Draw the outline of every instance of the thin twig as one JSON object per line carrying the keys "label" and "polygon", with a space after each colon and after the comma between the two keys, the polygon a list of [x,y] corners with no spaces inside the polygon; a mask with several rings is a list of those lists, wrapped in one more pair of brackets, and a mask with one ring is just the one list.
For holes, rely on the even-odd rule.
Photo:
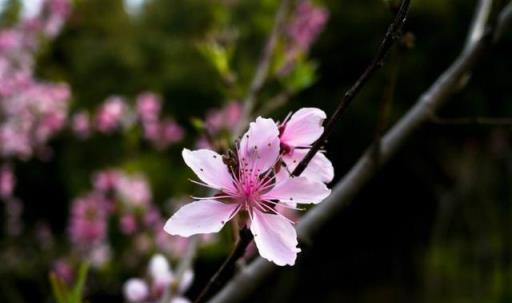
{"label": "thin twig", "polygon": [[199,303],[203,302],[212,294],[218,291],[222,287],[225,282],[233,273],[235,269],[237,260],[241,258],[245,253],[247,247],[251,242],[253,238],[252,234],[248,228],[244,228],[240,230],[240,236],[237,244],[230,255],[225,261],[220,268],[210,280],[206,286],[201,292],[197,298],[193,303]]}
{"label": "thin twig", "polygon": [[[373,163],[373,149],[369,148],[346,175],[333,189],[332,193],[327,199],[304,215],[296,227],[299,238],[310,239],[316,233],[343,208],[352,201],[355,195],[360,192],[376,173],[378,168],[391,158],[412,135],[416,129],[428,122],[433,111],[445,104],[460,82],[461,77],[473,69],[487,49],[492,44],[488,36],[484,35],[459,55],[454,62],[433,84],[419,99],[415,106],[389,130],[383,138],[380,153],[381,164],[377,167]],[[213,298],[208,302],[213,303],[224,303],[243,302],[246,296],[259,286],[277,267],[262,258],[258,258],[243,270]],[[510,3],[501,15],[496,28],[497,32],[501,34],[512,21],[512,14],[508,13],[512,8]]]}
{"label": "thin twig", "polygon": [[314,144],[292,173],[295,176],[299,176],[306,168],[315,155],[321,148],[333,131],[337,123],[353,100],[375,72],[382,67],[385,58],[391,48],[400,37],[401,31],[405,22],[410,5],[410,0],[402,0],[400,7],[393,21],[388,28],[384,38],[380,46],[374,59],[348,91],[344,95],[334,113],[330,118],[325,125],[325,129],[322,135]]}
{"label": "thin twig", "polygon": [[253,78],[250,85],[246,98],[244,100],[244,106],[241,117],[241,121],[244,121],[239,126],[235,133],[240,134],[242,133],[243,129],[250,119],[253,109],[254,109],[257,96],[265,83],[270,66],[273,53],[278,40],[279,36],[286,14],[289,4],[289,0],[282,0],[274,19],[274,24],[272,30],[261,55]]}
{"label": "thin twig", "polygon": [[258,115],[265,117],[266,116],[278,108],[282,106],[288,102],[293,95],[293,93],[292,92],[288,90],[284,90],[267,101],[258,112]]}
{"label": "thin twig", "polygon": [[379,160],[379,154],[382,136],[387,128],[390,120],[392,105],[395,93],[398,75],[400,56],[400,49],[396,49],[393,51],[391,51],[391,63],[389,66],[388,84],[386,86],[379,108],[379,114],[378,118],[375,132],[374,145],[374,161],[378,166]]}
{"label": "thin twig", "polygon": [[[394,20],[387,30],[385,37],[378,51],[377,55],[370,65],[356,83],[346,95],[347,97],[340,105],[342,111],[349,105],[350,101],[359,91],[362,87],[380,66],[382,66],[384,58],[398,36],[399,38],[399,33],[405,21],[409,6],[411,0],[403,0]],[[216,280],[217,278],[227,276],[225,270],[232,268],[238,259],[233,257],[231,255],[213,277],[211,281],[201,293],[200,297],[195,302],[200,302],[206,296],[204,295],[213,292],[210,288],[214,285],[220,285]],[[234,251],[245,251],[246,247],[252,242],[252,234],[244,235],[248,241],[239,241],[236,246]],[[341,115],[339,107],[330,121],[331,125],[327,136],[323,136],[322,143],[332,132],[332,128]],[[299,175],[303,171],[295,169],[294,174]],[[303,163],[306,167],[309,162],[308,161]]]}

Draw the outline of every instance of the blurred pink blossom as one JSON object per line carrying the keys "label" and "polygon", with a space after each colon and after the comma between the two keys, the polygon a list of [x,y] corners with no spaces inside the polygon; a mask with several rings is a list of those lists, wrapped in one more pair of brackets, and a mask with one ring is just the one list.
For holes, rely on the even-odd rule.
{"label": "blurred pink blossom", "polygon": [[149,122],[153,122],[158,120],[161,110],[162,105],[159,97],[155,94],[148,92],[140,94],[137,98],[136,103],[136,110],[138,115],[140,119],[143,123]]}
{"label": "blurred pink blossom", "polygon": [[84,111],[81,111],[72,116],[72,122],[71,120],[72,125],[71,126],[73,131],[78,137],[83,138],[87,138],[91,133],[91,123],[90,118],[88,112]]}
{"label": "blurred pink blossom", "polygon": [[95,189],[100,191],[102,192],[106,192],[114,189],[121,175],[122,174],[118,171],[113,169],[107,169],[109,170],[105,170],[97,172],[93,175],[93,184]]}
{"label": "blurred pink blossom", "polygon": [[107,229],[107,218],[108,214],[107,209],[107,203],[105,199],[99,195],[93,193],[76,199],[72,204],[70,222],[70,226],[69,230],[72,243],[78,246],[79,248],[88,249],[103,242],[106,237]]}
{"label": "blurred pink blossom", "polygon": [[5,164],[0,167],[0,198],[2,199],[6,199],[11,198],[13,193],[16,182],[16,179],[14,174],[10,165],[6,164]]}
{"label": "blurred pink blossom", "polygon": [[211,135],[215,135],[222,131],[232,131],[232,129],[236,127],[241,117],[242,107],[239,102],[233,101],[235,102],[231,102],[224,107],[220,109],[215,109],[208,112],[206,118],[205,124],[207,129]]}
{"label": "blurred pink blossom", "polygon": [[111,97],[107,98],[98,111],[96,115],[96,126],[98,130],[103,133],[111,133],[116,130],[120,128],[122,123],[123,114],[125,114],[127,109],[126,101],[122,97],[116,96]]}
{"label": "blurred pink blossom", "polygon": [[306,52],[310,48],[312,43],[323,29],[328,19],[329,15],[328,11],[324,8],[316,6],[307,0],[303,0],[298,5],[292,19],[287,28],[287,33],[293,44],[299,47]]}
{"label": "blurred pink blossom", "polygon": [[116,183],[115,188],[121,200],[129,206],[138,208],[141,207],[146,207],[150,202],[152,198],[151,189],[150,191],[149,185],[146,179],[143,175],[121,175]]}
{"label": "blurred pink blossom", "polygon": [[137,229],[137,221],[134,215],[130,214],[124,214],[120,219],[120,223],[119,221],[120,226],[120,230],[123,234],[127,235],[131,235],[135,233]]}
{"label": "blurred pink blossom", "polygon": [[53,267],[53,271],[57,276],[59,278],[63,281],[68,284],[72,284],[74,277],[74,273],[72,265],[70,264],[68,260],[64,259],[59,259],[54,262]]}

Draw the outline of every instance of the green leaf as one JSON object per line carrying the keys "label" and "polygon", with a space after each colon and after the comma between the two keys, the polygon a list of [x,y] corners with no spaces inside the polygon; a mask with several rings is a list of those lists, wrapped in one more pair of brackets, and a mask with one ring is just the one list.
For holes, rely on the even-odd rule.
{"label": "green leaf", "polygon": [[293,69],[290,73],[284,80],[285,85],[290,91],[295,92],[302,90],[312,85],[316,80],[316,73],[317,65],[312,61],[298,60]]}
{"label": "green leaf", "polygon": [[87,262],[83,262],[80,266],[79,270],[78,279],[75,286],[73,290],[71,301],[71,302],[68,303],[81,303],[82,301],[82,297],[86,280],[89,267],[89,265]]}
{"label": "green leaf", "polygon": [[230,53],[227,48],[215,42],[204,42],[198,44],[198,48],[200,52],[204,57],[206,59],[214,66],[217,71],[222,77],[226,78],[230,77],[231,73],[229,63],[230,57]]}
{"label": "green leaf", "polygon": [[52,289],[53,294],[57,302],[58,303],[69,303],[68,300],[69,295],[65,285],[60,281],[54,272],[50,273],[49,278]]}

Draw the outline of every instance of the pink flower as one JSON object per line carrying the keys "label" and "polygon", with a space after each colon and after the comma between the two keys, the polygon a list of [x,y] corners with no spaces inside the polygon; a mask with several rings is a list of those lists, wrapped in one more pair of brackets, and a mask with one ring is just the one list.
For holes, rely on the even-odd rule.
{"label": "pink flower", "polygon": [[152,93],[143,93],[137,97],[136,106],[137,113],[140,119],[144,122],[150,122],[158,120],[160,114],[161,108],[161,102],[160,98],[156,95]]}
{"label": "pink flower", "polygon": [[148,296],[149,294],[149,289],[146,283],[141,279],[136,278],[132,278],[126,282],[123,288],[123,292],[126,299],[130,302],[141,302],[145,300]]}
{"label": "pink flower", "polygon": [[152,257],[149,264],[148,269],[149,274],[152,280],[155,291],[159,293],[163,293],[165,289],[171,285],[175,278],[168,262],[164,256],[160,254],[157,254]]}
{"label": "pink flower", "polygon": [[162,149],[166,148],[170,145],[182,140],[184,136],[184,132],[183,128],[172,119],[165,119],[161,121],[147,121],[143,123],[144,130],[144,134],[145,138],[153,143],[158,149]]}
{"label": "pink flower", "polygon": [[137,228],[137,221],[134,215],[130,214],[124,214],[120,219],[119,226],[120,224],[120,230],[123,234],[127,235],[131,235],[136,232]]}
{"label": "pink flower", "polygon": [[184,133],[183,128],[176,123],[176,121],[169,119],[164,119],[161,124],[161,144],[165,146],[181,141],[183,139]]}
{"label": "pink flower", "polygon": [[145,177],[141,175],[135,175],[131,176],[125,175],[121,175],[118,179],[115,185],[115,188],[120,199],[127,205],[131,207],[146,207],[150,203],[152,196],[150,188],[148,183]]}
{"label": "pink flower", "polygon": [[90,135],[91,131],[91,123],[89,115],[86,111],[82,111],[77,113],[72,117],[71,126],[73,131],[78,137],[83,138],[81,139],[86,138]]}
{"label": "pink flower", "polygon": [[71,213],[69,230],[71,239],[74,244],[79,246],[79,248],[88,249],[102,242],[106,238],[107,228],[107,217],[108,215],[106,202],[103,198],[96,194],[90,194],[86,196],[79,198],[73,202]]}
{"label": "pink flower", "polygon": [[302,1],[297,8],[293,19],[290,23],[288,29],[288,34],[294,44],[304,50],[308,50],[312,43],[323,29],[328,19],[329,14],[328,11],[323,8],[314,5],[307,1]]}
{"label": "pink flower", "polygon": [[3,199],[11,198],[13,193],[16,182],[16,179],[12,170],[12,168],[8,165],[4,165],[0,167],[0,198]]}
{"label": "pink flower", "polygon": [[125,101],[122,97],[114,96],[108,98],[105,102],[100,108],[97,114],[96,119],[97,127],[100,132],[105,133],[111,133],[117,129],[121,126],[121,121],[126,110],[126,106]]}
{"label": "pink flower", "polygon": [[74,272],[72,267],[68,260],[63,259],[59,259],[54,262],[53,269],[54,272],[60,279],[69,284],[71,284],[74,278]]}
{"label": "pink flower", "polygon": [[209,111],[206,117],[206,126],[211,135],[216,135],[222,131],[231,131],[235,127],[236,127],[241,117],[242,107],[239,102],[231,102],[223,108]]}
{"label": "pink flower", "polygon": [[95,189],[104,192],[106,192],[114,189],[121,175],[119,171],[112,169],[108,170],[106,170],[100,171],[94,174],[93,179],[93,184]]}
{"label": "pink flower", "polygon": [[[280,124],[280,141],[283,154],[282,159],[287,168],[290,172],[294,170],[307,153],[312,145],[322,134],[324,130],[322,124],[326,117],[325,111],[315,108],[302,108],[292,115],[291,117]],[[323,152],[317,152],[302,175],[306,177],[328,183],[334,178],[334,168]]]}
{"label": "pink flower", "polygon": [[141,279],[130,279],[125,283],[124,290],[125,298],[131,302],[155,302],[163,299],[165,291],[170,288],[172,284],[176,284],[176,291],[171,293],[172,297],[170,302],[190,302],[185,298],[183,297],[183,293],[189,288],[193,280],[194,273],[190,270],[187,270],[180,281],[176,281],[176,279],[170,265],[165,257],[160,254],[156,254],[151,259],[148,266],[148,271],[149,281],[145,281]]}
{"label": "pink flower", "polygon": [[243,135],[237,150],[236,165],[226,165],[222,156],[213,151],[207,150],[190,151],[185,149],[183,155],[185,162],[195,173],[205,186],[222,191],[219,195],[201,199],[183,207],[168,220],[164,228],[169,234],[187,237],[194,234],[218,232],[232,218],[241,211],[246,212],[250,218],[250,228],[260,255],[278,265],[293,265],[299,251],[296,233],[291,221],[275,210],[275,205],[288,205],[294,203],[319,203],[330,194],[330,190],[321,182],[301,176],[292,178],[282,170],[278,173],[273,169],[280,159],[280,143],[278,127],[273,120],[259,117],[255,122],[251,123],[249,130]]}

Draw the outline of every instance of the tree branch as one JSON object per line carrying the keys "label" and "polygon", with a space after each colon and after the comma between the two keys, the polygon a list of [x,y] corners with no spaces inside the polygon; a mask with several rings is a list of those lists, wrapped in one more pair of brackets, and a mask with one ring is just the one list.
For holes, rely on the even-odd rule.
{"label": "tree branch", "polygon": [[402,1],[393,22],[389,26],[382,42],[374,59],[348,91],[344,95],[334,113],[330,118],[325,125],[325,129],[322,135],[314,144],[292,173],[293,176],[299,176],[306,168],[309,163],[320,149],[327,139],[332,133],[337,123],[353,100],[375,72],[383,66],[383,61],[396,40],[400,37],[401,31],[406,20],[408,11],[410,6],[410,0],[402,0]]}
{"label": "tree branch", "polygon": [[250,117],[255,105],[256,98],[263,87],[266,79],[271,62],[272,56],[279,37],[280,30],[284,21],[289,4],[289,0],[281,0],[281,3],[275,16],[273,28],[267,41],[260,58],[253,78],[250,85],[248,93],[244,101],[244,107],[242,113],[241,120],[244,123],[240,123],[238,128],[235,133],[239,135],[242,133],[243,129],[250,119]]}
{"label": "tree branch", "polygon": [[220,289],[229,277],[233,274],[237,260],[241,258],[245,253],[247,247],[251,242],[253,238],[252,234],[249,229],[243,227],[240,231],[240,237],[237,243],[229,257],[225,261],[220,268],[209,281],[205,288],[201,292],[197,298],[194,303],[204,302],[206,298]]}
{"label": "tree branch", "polygon": [[[316,147],[316,151],[312,154],[311,158],[316,152],[331,133],[335,123],[338,121],[345,109],[349,106],[350,102],[357,94],[375,72],[383,65],[383,61],[386,55],[400,35],[401,30],[405,21],[410,4],[410,0],[402,0],[400,7],[393,21],[388,28],[384,38],[378,50],[377,55],[352,87],[346,94],[340,105],[329,121],[323,136],[315,143]],[[212,278],[195,302],[196,303],[202,302],[207,295],[214,292],[212,288],[216,287],[221,283],[216,279],[228,275],[231,270],[238,259],[244,255],[242,253],[238,258],[234,258],[232,254]],[[252,234],[242,235],[243,229],[239,235],[245,237],[245,241],[239,241],[235,247],[234,252],[241,251],[245,251],[246,247],[250,244],[253,238]],[[303,164],[304,168],[297,167],[292,174],[297,176],[301,174],[311,159],[307,161],[302,161],[299,165]],[[282,12],[278,12],[278,20],[280,20]],[[286,7],[286,4],[282,4],[280,10]],[[262,85],[263,81],[256,81],[256,83]],[[246,102],[246,108],[251,104]],[[260,79],[257,75],[254,79]],[[273,41],[272,37],[269,41]],[[276,24],[280,23],[277,20]]]}
{"label": "tree branch", "polygon": [[[351,202],[354,197],[369,181],[376,173],[378,168],[391,158],[412,135],[416,129],[428,122],[433,112],[444,104],[451,95],[460,85],[460,79],[474,67],[487,48],[492,44],[488,34],[484,34],[481,38],[470,43],[454,62],[419,99],[415,106],[404,115],[383,138],[379,154],[379,165],[375,165],[373,159],[374,150],[370,147],[346,175],[333,189],[332,193],[327,199],[304,215],[297,227],[299,238],[309,240],[327,222],[344,207]],[[267,277],[277,268],[273,265],[260,257],[244,269],[213,298],[208,302],[213,303],[222,303],[241,302],[249,294]],[[496,38],[500,38],[505,29],[512,22],[511,3],[501,14],[496,27]]]}

